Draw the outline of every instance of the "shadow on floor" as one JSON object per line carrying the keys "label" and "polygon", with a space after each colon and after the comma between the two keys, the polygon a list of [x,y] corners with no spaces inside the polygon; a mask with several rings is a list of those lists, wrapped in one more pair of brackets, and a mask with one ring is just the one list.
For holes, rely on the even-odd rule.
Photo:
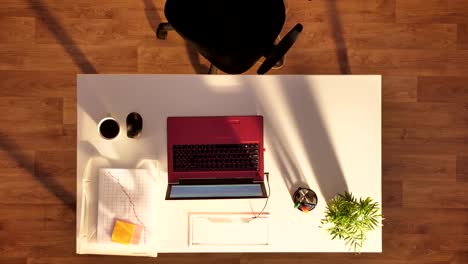
{"label": "shadow on floor", "polygon": [[96,69],[89,61],[85,55],[71,38],[65,31],[58,20],[53,16],[45,5],[39,0],[27,0],[30,6],[36,13],[40,20],[46,22],[48,29],[54,36],[68,54],[83,73],[92,74],[98,73]]}
{"label": "shadow on floor", "polygon": [[340,68],[340,74],[351,74],[351,72],[346,44],[343,34],[343,30],[340,16],[339,16],[336,3],[336,0],[328,0],[327,5],[328,15],[330,19],[330,23],[332,30],[332,36],[334,40],[337,60],[339,64]]}
{"label": "shadow on floor", "polygon": [[[62,201],[63,204],[71,210],[75,212],[76,204],[76,199],[75,195],[67,191],[61,184],[57,182],[54,175],[51,175],[42,168],[36,163],[28,158],[28,157],[21,153],[20,147],[16,145],[8,135],[0,132],[0,149],[1,149],[9,154],[11,158],[15,160],[19,168],[23,168],[27,170],[33,178],[39,182],[43,186],[52,194]],[[32,163],[35,166],[31,166]]]}
{"label": "shadow on floor", "polygon": [[[19,167],[26,168],[35,179],[51,193],[59,199],[71,210],[75,211],[76,198],[73,194],[68,192],[56,179],[37,164],[30,160],[24,155],[20,153],[20,148],[9,138],[7,134],[2,134],[0,137],[0,148],[10,154],[10,157],[15,160]],[[50,12],[45,5],[39,0],[27,0],[27,2],[41,20],[47,23],[48,29],[54,36],[68,54],[83,73],[87,73],[92,74],[97,72],[96,68],[91,64],[84,54],[65,31],[59,22]],[[30,166],[27,164],[34,164],[34,166]]]}

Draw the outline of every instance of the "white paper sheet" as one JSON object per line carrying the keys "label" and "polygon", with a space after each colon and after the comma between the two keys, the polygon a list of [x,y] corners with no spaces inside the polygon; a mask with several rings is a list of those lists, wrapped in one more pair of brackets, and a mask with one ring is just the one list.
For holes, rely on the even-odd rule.
{"label": "white paper sheet", "polygon": [[140,225],[143,229],[139,243],[141,245],[146,244],[152,244],[154,238],[153,237],[152,223],[154,223],[156,206],[155,205],[155,180],[147,170],[141,169],[128,170],[126,169],[99,169],[98,211],[97,240],[98,243],[112,243],[111,238],[115,220],[118,219]]}

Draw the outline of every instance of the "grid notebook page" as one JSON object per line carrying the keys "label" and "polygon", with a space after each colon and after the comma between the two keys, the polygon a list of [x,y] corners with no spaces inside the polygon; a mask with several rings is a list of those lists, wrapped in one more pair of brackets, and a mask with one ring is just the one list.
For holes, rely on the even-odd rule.
{"label": "grid notebook page", "polygon": [[112,233],[116,219],[121,220],[142,226],[143,230],[139,242],[140,245],[153,243],[152,223],[154,223],[155,205],[155,180],[148,170],[140,169],[129,170],[127,169],[99,169],[98,208],[97,243],[116,243],[111,241]]}

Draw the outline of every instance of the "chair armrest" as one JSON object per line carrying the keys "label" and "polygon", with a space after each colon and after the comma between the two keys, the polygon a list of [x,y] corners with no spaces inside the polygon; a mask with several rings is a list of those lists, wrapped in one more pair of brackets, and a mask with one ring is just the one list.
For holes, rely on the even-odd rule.
{"label": "chair armrest", "polygon": [[258,74],[264,74],[270,70],[288,51],[292,46],[301,32],[304,27],[300,24],[296,24],[293,29],[289,31],[287,35],[276,45],[272,49],[270,53],[266,58],[257,71]]}

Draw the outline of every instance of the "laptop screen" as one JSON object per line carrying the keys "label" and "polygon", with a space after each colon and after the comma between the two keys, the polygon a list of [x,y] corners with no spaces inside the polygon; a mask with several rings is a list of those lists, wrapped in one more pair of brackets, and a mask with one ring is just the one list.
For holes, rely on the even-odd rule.
{"label": "laptop screen", "polygon": [[217,184],[195,185],[171,185],[168,194],[168,199],[187,199],[228,198],[261,198],[265,197],[263,184],[257,183],[251,184]]}

